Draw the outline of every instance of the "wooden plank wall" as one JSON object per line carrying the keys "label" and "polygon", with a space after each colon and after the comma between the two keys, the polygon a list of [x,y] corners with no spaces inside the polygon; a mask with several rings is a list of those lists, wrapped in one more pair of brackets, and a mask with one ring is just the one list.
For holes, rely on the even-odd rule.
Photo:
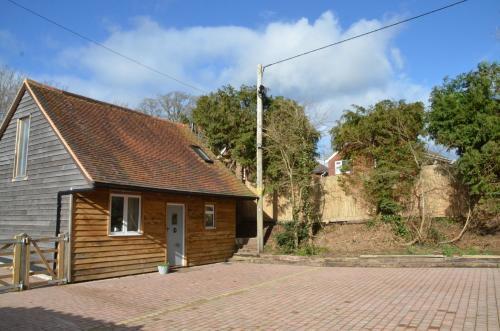
{"label": "wooden plank wall", "polygon": [[[186,206],[187,213],[186,224],[186,236],[187,262],[189,266],[205,264],[224,261],[230,258],[234,252],[236,231],[236,201],[228,199],[213,199],[193,198]],[[213,203],[215,206],[216,229],[205,229],[204,224],[204,207],[205,203]]]}
{"label": "wooden plank wall", "polygon": [[[71,245],[72,255],[72,281],[81,281],[121,276],[155,271],[157,264],[166,260],[166,208],[167,202],[185,204],[186,216],[185,236],[187,266],[224,261],[231,257],[234,251],[235,225],[235,200],[149,193],[114,191],[101,189],[90,193],[79,194],[75,196],[73,214],[72,241]],[[110,192],[119,193],[137,194],[141,195],[142,211],[141,220],[142,235],[120,237],[108,235],[109,203]],[[204,229],[204,203],[214,203],[216,210],[216,229]]]}
{"label": "wooden plank wall", "polygon": [[[40,110],[35,103],[29,92],[25,92],[4,134],[0,139],[0,239],[9,239],[20,233],[25,232],[34,237],[43,236],[54,236],[56,231],[57,192],[72,189],[86,188],[90,186]],[[30,130],[28,148],[27,180],[12,181],[14,162],[17,119],[31,115]],[[63,196],[62,203],[61,232],[67,231],[69,196]]]}

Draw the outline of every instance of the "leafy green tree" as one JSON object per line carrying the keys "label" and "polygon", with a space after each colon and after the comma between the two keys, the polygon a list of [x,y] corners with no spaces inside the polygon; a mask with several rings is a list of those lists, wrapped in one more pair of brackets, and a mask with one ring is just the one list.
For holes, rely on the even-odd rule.
{"label": "leafy green tree", "polygon": [[305,228],[309,233],[308,239],[312,239],[313,226],[317,221],[314,187],[314,183],[311,174],[316,164],[315,158],[317,157],[316,148],[320,135],[310,122],[302,106],[293,100],[278,97],[273,99],[265,118],[265,127],[264,134],[266,138],[265,150],[266,160],[265,174],[266,190],[289,197],[292,209],[293,219],[297,224],[295,245],[297,249],[300,243],[298,234],[301,228]]}
{"label": "leafy green tree", "polygon": [[[293,246],[298,249],[298,241],[303,238],[299,233],[308,230],[314,219],[313,214],[315,209],[314,200],[314,189],[311,174],[315,166],[316,148],[319,135],[307,117],[302,106],[292,100],[281,97],[274,97],[264,96],[264,134],[263,138],[264,152],[264,180],[267,194],[277,194],[289,197],[297,226],[294,232],[295,242]],[[230,152],[230,158],[248,170],[249,180],[253,180],[255,172],[256,156],[256,88],[252,86],[243,86],[238,90],[230,86],[225,86],[215,92],[199,98],[193,112],[193,120],[202,133],[211,149],[217,154],[224,148]]]}
{"label": "leafy green tree", "polygon": [[243,86],[238,90],[231,86],[224,86],[215,92],[199,98],[192,114],[194,122],[201,131],[211,149],[217,154],[225,148],[230,153],[231,159],[238,163],[252,172],[254,172],[256,155],[256,140],[255,136],[256,130],[256,92],[255,87],[249,86]]}
{"label": "leafy green tree", "polygon": [[397,233],[405,236],[407,232],[400,216],[408,209],[420,171],[424,157],[424,144],[419,137],[424,133],[424,106],[421,102],[410,103],[385,100],[367,108],[356,106],[351,110],[345,112],[341,118],[331,130],[333,148],[342,153],[344,159],[350,160],[351,174],[341,177],[342,185],[346,191],[360,193],[367,202],[372,205],[375,215],[380,215],[384,220],[392,222]]}
{"label": "leafy green tree", "polygon": [[476,70],[458,75],[455,79],[445,78],[442,85],[434,88],[431,95],[431,109],[428,115],[428,130],[431,136],[436,142],[456,151],[459,157],[455,164],[455,168],[459,179],[468,189],[469,197],[469,214],[463,230],[458,238],[462,236],[472,218],[478,219],[481,213],[486,219],[498,218],[500,211],[500,182],[499,178],[500,170],[500,66],[496,63],[480,63]]}

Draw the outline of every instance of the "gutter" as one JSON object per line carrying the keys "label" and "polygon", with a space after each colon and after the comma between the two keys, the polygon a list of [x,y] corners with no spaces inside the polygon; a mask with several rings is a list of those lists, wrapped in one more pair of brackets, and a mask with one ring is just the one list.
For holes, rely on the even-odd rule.
{"label": "gutter", "polygon": [[63,191],[59,191],[57,194],[57,202],[56,223],[56,234],[55,232],[56,237],[60,234],[61,220],[62,197],[63,196],[72,194],[77,193],[82,193],[89,192],[95,190],[94,186],[89,188],[77,189],[72,189]]}
{"label": "gutter", "polygon": [[138,186],[118,184],[106,183],[98,182],[94,182],[94,188],[105,188],[116,189],[137,191],[159,193],[164,193],[180,195],[206,196],[212,197],[229,198],[243,200],[256,200],[259,198],[256,196],[244,196],[228,194],[222,194],[203,192],[198,192],[177,190],[167,189],[154,188],[150,188]]}

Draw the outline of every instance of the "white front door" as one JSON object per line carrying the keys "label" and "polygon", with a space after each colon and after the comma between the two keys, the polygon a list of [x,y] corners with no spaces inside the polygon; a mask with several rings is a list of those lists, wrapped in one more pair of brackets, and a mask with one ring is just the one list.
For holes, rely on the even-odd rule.
{"label": "white front door", "polygon": [[172,266],[183,266],[184,264],[184,204],[167,204],[167,247],[168,263]]}

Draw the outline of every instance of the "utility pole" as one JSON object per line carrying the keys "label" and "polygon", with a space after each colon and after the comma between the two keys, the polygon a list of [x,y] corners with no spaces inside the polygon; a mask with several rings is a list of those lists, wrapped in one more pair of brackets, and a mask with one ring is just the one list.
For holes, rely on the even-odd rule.
{"label": "utility pole", "polygon": [[257,254],[262,254],[264,245],[263,234],[263,164],[262,137],[263,115],[263,104],[262,100],[264,89],[262,85],[263,69],[262,65],[258,63],[257,70],[257,140],[257,191],[258,195],[257,212]]}

